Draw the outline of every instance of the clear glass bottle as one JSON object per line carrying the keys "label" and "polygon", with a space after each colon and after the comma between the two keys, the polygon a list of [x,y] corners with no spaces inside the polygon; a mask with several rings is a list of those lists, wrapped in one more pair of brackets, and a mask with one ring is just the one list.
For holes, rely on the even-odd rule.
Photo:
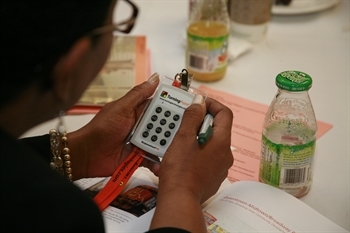
{"label": "clear glass bottle", "polygon": [[285,71],[277,75],[276,80],[278,91],[271,104],[266,115],[263,126],[260,168],[259,179],[263,182],[279,188],[296,197],[301,197],[308,193],[312,183],[313,161],[316,143],[317,125],[316,118],[308,92],[312,84],[312,78],[308,75],[302,72],[296,71]]}
{"label": "clear glass bottle", "polygon": [[187,30],[186,69],[187,67],[188,72],[194,74],[194,79],[200,81],[209,82],[218,80],[224,77],[226,71],[228,59],[229,33],[230,22],[226,4],[226,0],[197,0],[192,3]]}

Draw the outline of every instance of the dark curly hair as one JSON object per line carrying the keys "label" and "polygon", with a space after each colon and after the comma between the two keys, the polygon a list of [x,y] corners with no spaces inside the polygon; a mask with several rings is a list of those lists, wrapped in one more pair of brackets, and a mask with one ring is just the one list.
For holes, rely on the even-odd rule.
{"label": "dark curly hair", "polygon": [[6,1],[1,1],[1,16],[0,20],[1,28],[1,84],[0,109],[8,104],[27,87],[35,82],[40,82],[43,90],[51,86],[51,73],[53,66],[57,61],[74,43],[77,40],[92,30],[103,25],[107,18],[107,14],[113,0],[10,0]]}

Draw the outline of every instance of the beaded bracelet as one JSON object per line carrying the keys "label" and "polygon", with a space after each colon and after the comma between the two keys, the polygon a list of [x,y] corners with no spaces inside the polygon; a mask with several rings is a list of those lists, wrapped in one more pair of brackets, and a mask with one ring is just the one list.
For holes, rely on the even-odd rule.
{"label": "beaded bracelet", "polygon": [[[69,152],[70,152],[68,147],[67,146],[67,142],[68,140],[67,135],[65,132],[61,133],[59,132],[55,129],[51,129],[49,133],[50,137],[50,143],[52,155],[50,166],[61,174],[66,176],[71,182],[73,178],[72,173],[72,171],[70,157]],[[64,163],[62,160],[61,155],[61,151],[63,153],[63,157]]]}

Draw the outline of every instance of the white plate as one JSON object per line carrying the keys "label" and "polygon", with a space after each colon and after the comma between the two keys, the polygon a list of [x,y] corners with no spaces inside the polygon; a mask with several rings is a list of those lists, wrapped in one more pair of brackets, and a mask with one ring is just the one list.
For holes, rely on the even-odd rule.
{"label": "white plate", "polygon": [[289,6],[277,5],[273,5],[272,10],[272,14],[279,15],[288,15],[303,14],[316,12],[324,10],[334,6],[340,2],[340,0],[292,0],[292,1]]}

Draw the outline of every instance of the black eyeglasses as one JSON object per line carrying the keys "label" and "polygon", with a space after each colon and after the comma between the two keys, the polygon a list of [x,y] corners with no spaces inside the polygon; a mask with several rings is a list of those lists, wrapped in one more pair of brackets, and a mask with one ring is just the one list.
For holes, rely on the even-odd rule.
{"label": "black eyeglasses", "polygon": [[130,18],[127,19],[113,24],[100,27],[93,30],[89,33],[88,34],[89,36],[93,36],[112,31],[116,31],[124,33],[129,33],[132,29],[133,28],[136,21],[136,19],[138,15],[138,11],[139,11],[136,5],[129,0],[125,0],[125,2],[129,4],[131,7],[133,12]]}

